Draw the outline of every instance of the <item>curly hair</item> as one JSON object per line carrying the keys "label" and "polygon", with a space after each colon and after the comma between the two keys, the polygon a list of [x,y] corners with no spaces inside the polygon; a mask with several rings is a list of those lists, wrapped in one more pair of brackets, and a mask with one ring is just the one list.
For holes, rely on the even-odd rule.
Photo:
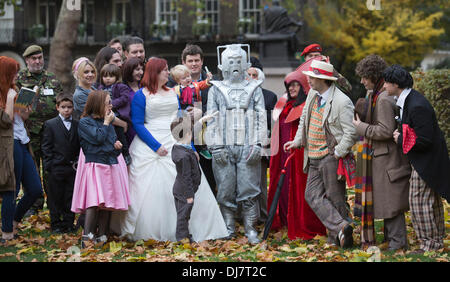
{"label": "curly hair", "polygon": [[377,83],[383,76],[383,72],[388,66],[387,64],[382,57],[379,56],[374,54],[371,54],[366,57],[357,63],[357,65],[355,71],[357,75],[363,78],[367,78],[371,80],[373,83]]}

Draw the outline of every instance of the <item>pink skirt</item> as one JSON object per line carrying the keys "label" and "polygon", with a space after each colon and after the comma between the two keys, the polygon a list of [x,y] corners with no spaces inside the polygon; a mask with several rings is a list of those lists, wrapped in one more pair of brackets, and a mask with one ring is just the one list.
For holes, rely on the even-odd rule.
{"label": "pink skirt", "polygon": [[94,207],[111,210],[127,210],[130,203],[129,196],[129,184],[127,167],[121,153],[118,158],[118,164],[108,165],[97,163],[85,163],[85,157],[81,148],[78,163],[75,181],[71,210],[75,213],[83,213],[87,208]]}

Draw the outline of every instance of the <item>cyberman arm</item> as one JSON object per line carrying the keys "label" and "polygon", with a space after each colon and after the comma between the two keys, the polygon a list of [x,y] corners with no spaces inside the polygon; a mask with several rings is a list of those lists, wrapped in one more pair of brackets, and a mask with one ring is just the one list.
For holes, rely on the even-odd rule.
{"label": "cyberman arm", "polygon": [[257,87],[253,96],[254,101],[253,116],[254,120],[253,124],[253,128],[249,128],[252,134],[249,134],[253,140],[249,140],[252,147],[249,155],[247,159],[248,162],[255,162],[260,160],[261,156],[261,149],[262,151],[261,145],[263,141],[267,135],[267,118],[264,101],[264,97],[262,91],[260,87]]}
{"label": "cyberman arm", "polygon": [[227,157],[223,141],[221,137],[222,135],[220,123],[220,117],[223,115],[220,112],[218,95],[220,95],[218,88],[214,85],[209,91],[208,94],[207,111],[206,115],[211,115],[217,112],[220,114],[215,114],[215,117],[207,122],[206,132],[205,137],[205,142],[212,155],[215,162],[219,164],[227,164]]}

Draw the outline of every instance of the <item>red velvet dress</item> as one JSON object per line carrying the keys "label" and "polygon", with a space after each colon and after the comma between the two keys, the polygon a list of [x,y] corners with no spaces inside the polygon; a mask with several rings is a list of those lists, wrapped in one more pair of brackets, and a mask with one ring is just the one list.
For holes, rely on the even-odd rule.
{"label": "red velvet dress", "polygon": [[[309,206],[304,197],[307,179],[307,174],[303,173],[303,156],[304,148],[299,149],[295,149],[295,155],[288,164],[280,198],[276,213],[272,225],[272,229],[277,230],[287,225],[289,239],[294,240],[297,238],[308,240],[313,238],[317,235],[326,235],[326,229]],[[285,124],[286,117],[292,109],[294,101],[292,100],[287,102],[274,127],[272,135],[272,146],[272,150],[277,149],[276,154],[272,154],[270,162],[270,181],[268,193],[268,209],[270,209],[277,187],[281,171],[290,152],[283,152],[283,146],[286,142],[294,139],[299,123],[299,119]],[[304,104],[297,106],[300,107],[304,106]]]}

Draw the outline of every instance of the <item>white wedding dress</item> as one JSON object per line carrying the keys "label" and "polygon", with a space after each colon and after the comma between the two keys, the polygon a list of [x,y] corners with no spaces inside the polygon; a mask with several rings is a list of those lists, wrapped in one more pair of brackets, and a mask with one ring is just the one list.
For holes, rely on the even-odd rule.
{"label": "white wedding dress", "polygon": [[[130,191],[130,198],[131,204],[127,212],[123,212],[120,218],[120,235],[134,241],[153,239],[160,241],[175,241],[177,215],[172,190],[176,175],[176,168],[171,158],[171,151],[175,141],[170,132],[170,125],[176,116],[178,108],[178,102],[175,92],[171,90],[170,94],[163,95],[159,94],[149,95],[146,100],[145,126],[156,140],[168,150],[168,155],[161,157],[136,136],[131,144],[129,149],[132,160],[129,171]],[[200,186],[194,197],[194,203],[189,223],[189,229],[194,241],[199,242],[204,240],[224,238],[228,235],[224,221],[215,198],[202,171]]]}

